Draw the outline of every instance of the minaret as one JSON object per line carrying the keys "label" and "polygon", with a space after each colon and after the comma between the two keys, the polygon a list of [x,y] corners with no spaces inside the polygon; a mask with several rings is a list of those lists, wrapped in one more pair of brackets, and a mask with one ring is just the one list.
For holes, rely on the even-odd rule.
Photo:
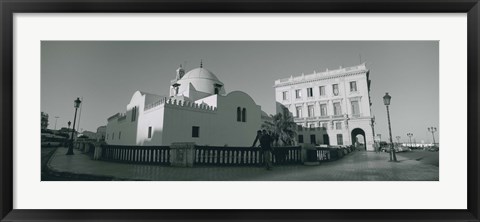
{"label": "minaret", "polygon": [[185,74],[185,70],[183,68],[181,64],[180,64],[177,70],[176,71],[177,75],[176,73],[176,80],[177,80],[181,79],[184,75]]}
{"label": "minaret", "polygon": [[176,71],[176,76],[175,80],[172,80],[172,86],[170,94],[170,96],[174,96],[178,95],[179,91],[179,88],[180,84],[176,82],[179,80],[185,75],[185,71],[182,66],[181,64],[180,64]]}

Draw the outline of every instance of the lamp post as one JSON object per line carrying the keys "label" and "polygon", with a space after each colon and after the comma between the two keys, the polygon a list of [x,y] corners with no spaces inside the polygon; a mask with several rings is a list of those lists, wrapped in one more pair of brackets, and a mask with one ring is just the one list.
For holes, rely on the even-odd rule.
{"label": "lamp post", "polygon": [[374,126],[375,124],[375,116],[373,116],[371,120],[372,133],[373,137],[373,141],[374,145],[373,144],[375,152],[377,151],[377,147],[376,149],[377,146],[375,138]]}
{"label": "lamp post", "polygon": [[428,131],[432,133],[433,140],[433,144],[435,147],[435,139],[434,134],[437,130],[437,128],[435,127],[430,127],[429,126]]}
{"label": "lamp post", "polygon": [[413,136],[413,133],[407,133],[407,135],[409,138],[410,148],[412,145],[411,137]]}
{"label": "lamp post", "polygon": [[[70,130],[68,129],[70,129],[71,121],[68,121],[67,124],[68,128],[67,129],[67,136]],[[68,141],[64,144],[67,146],[69,146],[69,142],[71,141],[67,140]]]}
{"label": "lamp post", "polygon": [[397,160],[393,145],[392,135],[391,130],[390,117],[389,112],[389,108],[391,97],[387,92],[383,98],[384,102],[385,107],[386,106],[388,122],[389,131],[390,143],[390,161],[396,162]]}
{"label": "lamp post", "polygon": [[77,111],[81,103],[81,101],[77,96],[77,98],[74,102],[75,112],[73,125],[72,130],[73,128],[70,141],[67,153],[65,154],[68,155],[73,155],[73,142],[75,130],[75,126]]}

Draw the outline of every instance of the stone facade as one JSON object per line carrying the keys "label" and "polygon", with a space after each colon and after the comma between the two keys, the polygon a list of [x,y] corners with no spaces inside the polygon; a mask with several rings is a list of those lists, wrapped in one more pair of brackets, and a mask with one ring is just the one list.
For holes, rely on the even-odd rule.
{"label": "stone facade", "polygon": [[[281,112],[282,108],[288,109],[295,117],[295,121],[303,130],[299,130],[299,135],[303,135],[304,128],[317,128],[324,129],[324,133],[321,137],[322,144],[339,145],[354,145],[365,144],[366,150],[373,151],[374,140],[371,110],[369,71],[363,63],[356,66],[319,72],[313,71],[315,73],[276,80],[274,85],[277,105],[277,112]],[[303,138],[305,144],[309,142],[309,138]],[[359,137],[356,135],[363,135]]]}

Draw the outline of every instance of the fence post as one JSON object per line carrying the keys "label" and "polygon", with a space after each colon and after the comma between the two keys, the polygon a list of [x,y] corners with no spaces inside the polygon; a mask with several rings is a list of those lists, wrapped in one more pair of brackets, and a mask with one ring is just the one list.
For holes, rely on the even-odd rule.
{"label": "fence post", "polygon": [[84,145],[83,151],[84,153],[88,153],[90,148],[89,143],[90,142],[84,142],[84,143],[83,147]]}
{"label": "fence post", "polygon": [[193,167],[195,158],[195,143],[187,142],[180,142],[176,143],[172,143],[170,146],[170,162],[171,166],[182,167]]}
{"label": "fence post", "polygon": [[100,142],[95,142],[94,144],[95,146],[94,155],[93,159],[96,160],[100,160],[102,156],[102,146],[101,148],[102,143]]}
{"label": "fence post", "polygon": [[301,158],[304,165],[308,165],[310,166],[315,165],[319,165],[319,161],[318,161],[316,148],[314,145],[310,144],[302,144],[301,149],[302,158]]}

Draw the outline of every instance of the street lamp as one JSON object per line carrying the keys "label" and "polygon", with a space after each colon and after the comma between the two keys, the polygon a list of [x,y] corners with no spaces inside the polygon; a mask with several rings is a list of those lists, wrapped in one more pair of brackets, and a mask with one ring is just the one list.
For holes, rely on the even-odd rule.
{"label": "street lamp", "polygon": [[373,140],[375,152],[377,152],[377,143],[375,139],[374,124],[375,126],[375,116],[373,116],[371,120],[371,124],[372,130]]}
{"label": "street lamp", "polygon": [[413,135],[413,133],[407,133],[407,135],[409,138],[410,147],[412,147],[412,143],[411,138]]}
{"label": "street lamp", "polygon": [[390,117],[389,112],[389,108],[391,97],[387,92],[383,98],[384,102],[384,104],[386,107],[387,111],[388,125],[389,129],[390,145],[390,161],[396,162],[397,160],[393,145],[392,135],[391,130]]}
{"label": "street lamp", "polygon": [[77,111],[81,103],[81,101],[77,96],[77,98],[74,102],[75,112],[73,125],[72,130],[73,128],[70,141],[71,139],[66,155],[73,155],[73,141],[75,130],[75,126]]}
{"label": "street lamp", "polygon": [[[68,121],[67,124],[68,128],[67,129],[67,136],[70,130],[68,129],[70,129],[71,121]],[[69,142],[71,141],[67,140],[66,144],[65,142],[66,146],[69,146]]]}
{"label": "street lamp", "polygon": [[437,130],[437,128],[435,127],[430,127],[429,126],[428,131],[432,133],[433,140],[433,144],[435,147],[435,139],[434,134]]}

